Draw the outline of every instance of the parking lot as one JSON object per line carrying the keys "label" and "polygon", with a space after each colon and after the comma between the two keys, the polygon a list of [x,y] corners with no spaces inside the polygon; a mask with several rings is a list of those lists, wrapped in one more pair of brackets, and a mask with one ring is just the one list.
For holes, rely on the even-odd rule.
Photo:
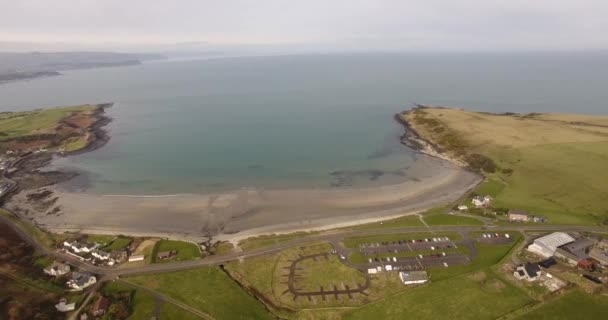
{"label": "parking lot", "polygon": [[483,233],[485,234],[481,234],[476,238],[479,243],[488,244],[507,244],[512,242],[513,238],[507,233]]}
{"label": "parking lot", "polygon": [[381,267],[382,270],[387,270],[386,266],[393,270],[401,270],[405,271],[412,270],[422,270],[434,267],[445,267],[468,264],[470,261],[466,255],[458,253],[446,254],[445,256],[429,255],[412,257],[402,257],[390,258],[390,262],[385,259],[379,262],[375,261],[367,264],[367,268],[372,268]]}
{"label": "parking lot", "polygon": [[447,237],[439,237],[435,238],[431,238],[412,240],[403,240],[388,242],[373,243],[360,245],[360,252],[366,256],[371,256],[396,253],[407,252],[438,250],[452,249],[458,247]]}

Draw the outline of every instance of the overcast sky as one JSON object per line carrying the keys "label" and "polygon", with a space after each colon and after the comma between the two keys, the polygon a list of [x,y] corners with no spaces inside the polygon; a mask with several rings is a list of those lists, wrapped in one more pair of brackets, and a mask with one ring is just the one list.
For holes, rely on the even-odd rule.
{"label": "overcast sky", "polygon": [[376,50],[535,50],[608,49],[608,0],[380,0],[214,0],[0,0],[0,42],[16,44],[23,43],[58,43],[55,47],[80,45],[97,48],[121,45],[150,45],[192,42],[204,42],[214,45],[252,44],[259,45],[288,45],[300,48],[316,48]]}

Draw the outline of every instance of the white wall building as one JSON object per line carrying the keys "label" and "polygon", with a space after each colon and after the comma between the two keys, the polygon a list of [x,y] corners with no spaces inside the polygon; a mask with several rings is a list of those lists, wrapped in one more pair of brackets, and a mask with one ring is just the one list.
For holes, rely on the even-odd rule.
{"label": "white wall building", "polygon": [[534,240],[534,243],[528,246],[527,250],[531,252],[539,255],[546,258],[553,256],[557,248],[561,246],[575,241],[576,240],[566,233],[560,232],[556,232],[540,238]]}

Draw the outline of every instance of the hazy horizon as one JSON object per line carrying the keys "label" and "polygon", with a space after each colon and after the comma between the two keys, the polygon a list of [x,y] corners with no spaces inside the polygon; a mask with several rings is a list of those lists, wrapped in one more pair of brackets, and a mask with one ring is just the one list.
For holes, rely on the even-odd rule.
{"label": "hazy horizon", "polygon": [[497,3],[478,0],[469,0],[456,2],[435,0],[422,3],[415,1],[333,1],[328,3],[316,0],[299,3],[290,3],[274,0],[260,1],[234,0],[221,2],[184,0],[168,2],[130,1],[59,1],[50,6],[47,1],[29,0],[3,3],[0,15],[0,51],[198,51],[215,50],[266,53],[377,51],[421,52],[466,51],[565,51],[608,50],[608,41],[603,35],[603,31],[608,29],[608,3],[599,0],[567,1],[501,1]]}

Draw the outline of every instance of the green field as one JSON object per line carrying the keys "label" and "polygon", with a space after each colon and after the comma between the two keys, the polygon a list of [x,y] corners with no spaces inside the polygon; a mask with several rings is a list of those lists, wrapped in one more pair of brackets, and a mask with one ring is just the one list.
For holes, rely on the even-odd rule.
{"label": "green field", "polygon": [[484,271],[483,281],[476,277],[463,275],[446,280],[432,283],[388,298],[347,313],[344,319],[404,319],[405,315],[409,319],[494,319],[518,309],[533,301],[524,293],[498,277],[490,271]]}
{"label": "green field", "polygon": [[[202,257],[199,249],[197,245],[193,243],[181,241],[167,240],[159,240],[156,244],[152,253],[152,261],[156,263],[160,263],[172,261],[178,261],[198,259]],[[164,251],[170,251],[173,250],[178,251],[175,258],[164,260],[160,260],[157,258],[157,254]]]}
{"label": "green field", "polygon": [[133,240],[133,239],[120,236],[114,239],[111,243],[111,244],[104,248],[110,251],[116,250],[120,250],[124,249],[129,246],[129,245]]}
{"label": "green field", "polygon": [[134,289],[124,284],[117,282],[106,282],[101,291],[105,296],[111,296],[116,294],[125,293],[129,294],[131,298],[129,307],[131,311],[131,313],[128,319],[131,320],[148,320],[153,315],[155,307],[155,301],[150,295],[140,290]]}
{"label": "green field", "polygon": [[244,251],[249,251],[278,244],[297,239],[312,235],[318,234],[318,232],[294,232],[296,233],[283,234],[279,234],[263,235],[249,238],[242,240],[238,241],[238,246]]}
{"label": "green field", "polygon": [[129,277],[124,280],[141,285],[169,296],[201,311],[209,314],[214,318],[227,320],[234,319],[272,319],[261,303],[242,289],[220,269],[215,267],[203,268],[179,272]]}
{"label": "green field", "polygon": [[0,113],[0,131],[4,134],[0,136],[0,141],[38,133],[48,133],[53,131],[61,119],[65,118],[74,112],[93,112],[96,106],[90,105],[83,105],[72,107],[56,108],[41,110],[22,112]]}
{"label": "green field", "polygon": [[424,216],[424,219],[427,224],[431,226],[452,225],[461,225],[476,226],[483,225],[483,222],[475,218],[462,216],[446,214],[435,214],[433,215]]}
{"label": "green field", "polygon": [[[169,319],[190,320],[200,320],[200,317],[182,309],[172,304],[164,303],[161,308],[160,319]],[[146,318],[146,320],[148,319],[150,318]],[[131,320],[131,318],[128,319]]]}
{"label": "green field", "polygon": [[464,159],[473,155],[481,155],[491,161],[483,163],[485,174],[492,182],[483,183],[477,193],[495,195],[493,207],[526,210],[533,214],[545,216],[551,224],[593,224],[608,222],[608,171],[603,169],[608,160],[608,117],[558,114],[507,115],[497,115],[452,109],[431,108],[419,110],[403,116],[413,123],[416,130],[426,138],[441,146],[452,156]]}
{"label": "green field", "polygon": [[608,297],[588,294],[578,290],[575,290],[551,301],[517,318],[523,320],[540,320],[545,319],[549,320],[588,319],[605,319],[608,314]]}

